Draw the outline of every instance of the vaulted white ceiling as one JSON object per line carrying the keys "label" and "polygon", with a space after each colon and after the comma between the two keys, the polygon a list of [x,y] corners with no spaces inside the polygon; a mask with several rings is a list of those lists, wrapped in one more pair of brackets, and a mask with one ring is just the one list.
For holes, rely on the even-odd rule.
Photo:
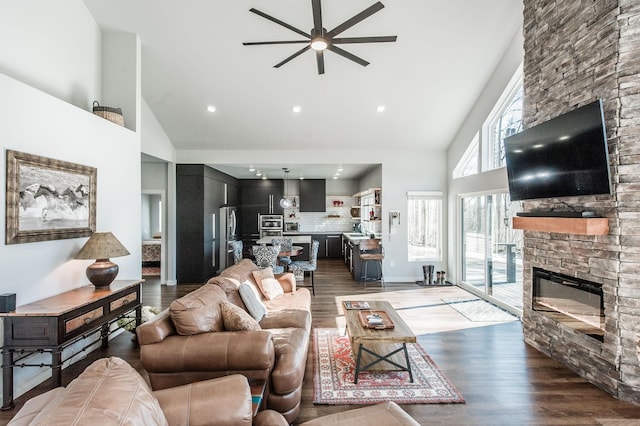
{"label": "vaulted white ceiling", "polygon": [[[244,41],[291,40],[303,39],[298,34],[250,12],[249,8],[255,8],[307,32],[313,27],[311,0],[84,0],[102,30],[138,33],[142,44],[142,94],[177,149],[291,150],[392,148],[407,149],[424,146],[443,149],[449,144],[522,22],[522,3],[517,0],[382,0],[385,8],[341,34],[345,37],[398,35],[396,43],[341,45],[344,49],[370,62],[370,66],[364,67],[331,52],[325,52],[325,75],[318,75],[314,53],[309,50],[276,70],[273,66],[299,49],[302,45],[242,46]],[[322,0],[323,25],[329,30],[372,5],[376,0]],[[378,104],[387,107],[383,113],[375,111]],[[207,105],[215,105],[216,113],[207,112]],[[296,104],[302,108],[298,114],[291,110]]]}

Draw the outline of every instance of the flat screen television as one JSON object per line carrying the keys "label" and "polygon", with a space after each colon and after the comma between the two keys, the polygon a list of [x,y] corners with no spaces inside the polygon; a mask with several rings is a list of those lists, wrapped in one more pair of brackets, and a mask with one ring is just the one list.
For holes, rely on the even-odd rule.
{"label": "flat screen television", "polygon": [[532,199],[603,194],[611,194],[611,184],[607,142],[602,102],[598,100],[589,104],[508,137],[504,139],[506,164],[510,197],[511,201]]}

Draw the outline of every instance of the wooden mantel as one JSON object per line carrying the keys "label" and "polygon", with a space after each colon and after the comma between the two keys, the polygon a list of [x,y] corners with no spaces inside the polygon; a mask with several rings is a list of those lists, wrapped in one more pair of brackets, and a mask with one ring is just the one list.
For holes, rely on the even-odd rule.
{"label": "wooden mantel", "polygon": [[532,231],[537,231],[555,233],[575,234],[584,235],[607,235],[609,231],[609,222],[607,218],[574,218],[552,217],[513,217],[512,225],[514,229],[520,229]]}

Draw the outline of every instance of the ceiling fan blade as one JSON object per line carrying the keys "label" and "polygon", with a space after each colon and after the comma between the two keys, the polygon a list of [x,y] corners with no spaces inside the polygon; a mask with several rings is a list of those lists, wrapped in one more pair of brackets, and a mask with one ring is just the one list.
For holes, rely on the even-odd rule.
{"label": "ceiling fan blade", "polygon": [[370,64],[370,63],[334,45],[329,45],[328,48],[330,50],[337,54],[338,54],[359,64],[363,66],[366,66]]}
{"label": "ceiling fan blade", "polygon": [[321,0],[311,0],[312,4],[312,8],[314,25],[314,33],[317,37],[317,35],[322,35],[323,31],[322,21],[321,4]]}
{"label": "ceiling fan blade", "polygon": [[377,12],[385,7],[379,0],[378,2],[349,19],[327,33],[327,36],[332,37],[344,31],[353,26]]}
{"label": "ceiling fan blade", "polygon": [[274,66],[274,68],[278,68],[283,65],[300,55],[306,51],[310,49],[310,46],[305,46],[304,48],[296,52]]}
{"label": "ceiling fan blade", "polygon": [[257,45],[269,45],[288,44],[292,44],[309,43],[309,40],[293,40],[289,41],[275,41],[253,42],[243,42],[242,44],[246,46]]}
{"label": "ceiling fan blade", "polygon": [[322,50],[318,50],[317,52],[316,50],[316,58],[317,62],[318,74],[324,74],[324,57],[323,52]]}
{"label": "ceiling fan blade", "polygon": [[258,10],[254,8],[251,8],[250,11],[262,17],[280,25],[307,38],[311,38],[310,34],[307,33],[284,22],[278,19]]}
{"label": "ceiling fan blade", "polygon": [[333,38],[332,41],[333,44],[342,44],[363,43],[373,43],[390,42],[394,42],[397,40],[397,36],[372,36],[370,37],[362,37],[340,38]]}

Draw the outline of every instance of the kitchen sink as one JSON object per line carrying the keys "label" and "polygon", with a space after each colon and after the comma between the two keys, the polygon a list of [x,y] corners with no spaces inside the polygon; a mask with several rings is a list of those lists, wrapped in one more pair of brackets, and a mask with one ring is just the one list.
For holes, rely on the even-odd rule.
{"label": "kitchen sink", "polygon": [[369,238],[365,235],[360,233],[345,233],[346,236],[350,238],[362,238],[366,237]]}

